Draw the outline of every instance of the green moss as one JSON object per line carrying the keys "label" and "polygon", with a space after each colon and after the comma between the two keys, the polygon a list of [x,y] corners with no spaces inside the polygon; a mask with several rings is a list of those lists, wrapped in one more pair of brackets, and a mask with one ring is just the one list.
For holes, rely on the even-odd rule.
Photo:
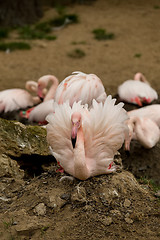
{"label": "green moss", "polygon": [[157,185],[153,179],[149,179],[145,177],[142,177],[138,180],[140,184],[142,184],[150,186],[155,193],[157,191],[160,190],[160,185]]}
{"label": "green moss", "polygon": [[15,121],[10,121],[3,119],[0,118],[0,142],[1,140],[0,152],[10,156],[21,156],[21,154],[39,154],[48,155],[49,149],[48,150],[48,145],[46,139],[46,129],[43,128],[39,126],[26,126]]}

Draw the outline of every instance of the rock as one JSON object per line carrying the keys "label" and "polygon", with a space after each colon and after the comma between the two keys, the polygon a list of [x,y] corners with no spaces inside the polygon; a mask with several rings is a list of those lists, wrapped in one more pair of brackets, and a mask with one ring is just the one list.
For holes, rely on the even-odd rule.
{"label": "rock", "polygon": [[26,211],[25,209],[20,209],[22,210],[16,211],[14,212],[14,216],[16,220],[17,218],[16,225],[14,227],[18,235],[31,236],[39,229],[41,229],[48,225],[48,221],[45,220],[45,219],[40,221],[37,219],[39,219],[38,216],[29,216]]}
{"label": "rock", "polygon": [[111,224],[113,221],[111,217],[107,216],[105,217],[104,217],[100,219],[99,219],[102,224],[106,226],[112,225]]}
{"label": "rock", "polygon": [[0,150],[0,177],[5,176],[19,178],[23,178],[24,174],[24,172],[17,163],[16,159],[20,158],[21,156],[26,155],[31,156],[29,155],[34,154],[46,156],[51,155],[49,151],[49,147],[46,140],[46,129],[43,128],[38,126],[26,126],[21,123],[15,121],[11,121],[0,118],[0,143],[1,141]]}
{"label": "rock", "polygon": [[123,204],[125,208],[126,208],[130,207],[131,203],[131,201],[127,199],[125,199],[124,204]]}
{"label": "rock", "polygon": [[155,194],[155,196],[160,198],[160,190],[158,190]]}
{"label": "rock", "polygon": [[20,169],[20,167],[17,162],[18,161],[13,160],[8,156],[4,154],[3,154],[1,155],[0,156],[0,177],[6,176],[10,177],[23,178],[24,176],[24,171]]}
{"label": "rock", "polygon": [[111,210],[110,212],[113,216],[120,217],[122,216],[121,212],[118,210]]}
{"label": "rock", "polygon": [[72,201],[75,202],[73,201],[82,202],[80,203],[86,202],[86,191],[84,187],[76,186],[76,187],[71,196],[71,201]]}
{"label": "rock", "polygon": [[126,216],[125,220],[127,223],[132,224],[133,222],[133,220],[131,218],[127,217]]}
{"label": "rock", "polygon": [[[68,200],[69,195],[68,194],[63,192],[63,190],[56,191],[58,190],[55,188],[53,188],[51,192],[49,194],[49,201],[48,206],[55,209],[59,210],[60,209],[65,205]],[[67,201],[66,199],[67,197]]]}
{"label": "rock", "polygon": [[44,203],[41,203],[39,204],[35,207],[34,212],[35,213],[38,215],[44,216],[46,213],[46,207]]}

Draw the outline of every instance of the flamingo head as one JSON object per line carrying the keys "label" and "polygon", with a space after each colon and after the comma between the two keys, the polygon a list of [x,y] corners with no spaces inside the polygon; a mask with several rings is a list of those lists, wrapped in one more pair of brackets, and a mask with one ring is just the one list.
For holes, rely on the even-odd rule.
{"label": "flamingo head", "polygon": [[45,96],[44,90],[44,88],[46,92],[46,87],[45,89],[46,86],[44,84],[40,83],[39,82],[38,87],[37,93],[40,99],[43,100]]}
{"label": "flamingo head", "polygon": [[45,88],[47,87],[50,80],[50,75],[45,75],[41,77],[38,79],[38,88],[37,93],[40,99],[44,99],[44,98],[46,94],[47,89]]}
{"label": "flamingo head", "polygon": [[81,120],[82,122],[81,118],[81,114],[78,112],[74,112],[71,116],[72,129],[71,132],[71,139],[73,148],[75,148],[76,141],[78,129],[79,129],[81,125]]}

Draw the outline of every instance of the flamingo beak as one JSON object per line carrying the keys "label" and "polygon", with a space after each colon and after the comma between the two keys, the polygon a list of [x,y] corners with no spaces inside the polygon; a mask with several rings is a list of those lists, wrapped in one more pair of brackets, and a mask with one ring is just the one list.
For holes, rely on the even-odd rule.
{"label": "flamingo beak", "polygon": [[38,90],[37,93],[39,97],[41,100],[42,102],[44,98],[43,89],[39,86],[38,86]]}
{"label": "flamingo beak", "polygon": [[73,148],[75,148],[77,136],[78,127],[77,124],[73,124],[71,135],[71,140]]}

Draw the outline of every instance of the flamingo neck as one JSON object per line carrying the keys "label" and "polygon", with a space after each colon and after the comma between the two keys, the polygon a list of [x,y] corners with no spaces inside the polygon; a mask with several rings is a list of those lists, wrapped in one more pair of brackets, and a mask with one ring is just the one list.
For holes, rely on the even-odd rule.
{"label": "flamingo neck", "polygon": [[146,124],[145,123],[141,121],[141,119],[137,117],[138,118],[134,117],[133,122],[134,120],[134,131],[135,135],[134,139],[138,140],[144,147],[146,144],[146,138],[145,133],[142,126],[144,125],[142,124]]}
{"label": "flamingo neck", "polygon": [[41,103],[41,101],[39,97],[37,96],[33,97],[32,98],[34,105]]}
{"label": "flamingo neck", "polygon": [[138,72],[138,74],[137,72],[134,76],[134,80],[143,82],[149,85],[150,85],[146,78],[143,74]]}
{"label": "flamingo neck", "polygon": [[35,92],[36,94],[38,85],[36,82],[32,81],[27,81],[25,85],[25,88],[29,91]]}
{"label": "flamingo neck", "polygon": [[77,136],[76,145],[74,149],[74,165],[75,177],[76,177],[81,180],[83,180],[87,179],[89,175],[86,163],[85,153],[84,142],[84,136],[82,126],[80,126],[79,130],[78,128]]}
{"label": "flamingo neck", "polygon": [[44,99],[44,101],[47,101],[54,98],[57,87],[59,83],[58,79],[54,76],[50,75],[49,74],[48,82],[48,84],[51,80],[52,84],[49,90]]}

